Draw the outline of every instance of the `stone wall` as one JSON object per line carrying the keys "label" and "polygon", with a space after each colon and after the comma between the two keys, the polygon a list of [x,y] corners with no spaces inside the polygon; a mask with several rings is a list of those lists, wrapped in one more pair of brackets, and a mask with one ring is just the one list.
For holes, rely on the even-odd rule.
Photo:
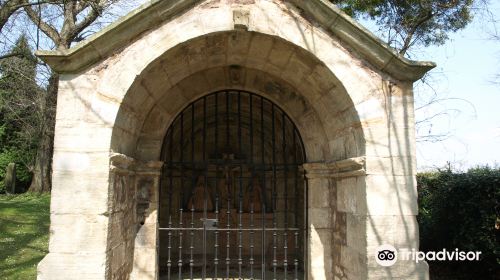
{"label": "stone wall", "polygon": [[133,160],[129,158],[114,155],[111,160],[112,162],[112,168],[110,173],[109,214],[108,247],[109,264],[108,271],[109,278],[114,279],[128,279],[133,267],[134,241],[139,226],[136,211],[137,206],[136,175],[132,168]]}

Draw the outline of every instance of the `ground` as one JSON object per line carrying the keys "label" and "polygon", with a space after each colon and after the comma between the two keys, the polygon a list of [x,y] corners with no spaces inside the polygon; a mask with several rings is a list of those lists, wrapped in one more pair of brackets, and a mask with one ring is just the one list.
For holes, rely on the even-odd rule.
{"label": "ground", "polygon": [[36,194],[25,194],[21,195],[0,195],[0,279],[36,279],[36,266],[48,251],[49,215],[49,208],[50,196],[47,194],[40,195]]}

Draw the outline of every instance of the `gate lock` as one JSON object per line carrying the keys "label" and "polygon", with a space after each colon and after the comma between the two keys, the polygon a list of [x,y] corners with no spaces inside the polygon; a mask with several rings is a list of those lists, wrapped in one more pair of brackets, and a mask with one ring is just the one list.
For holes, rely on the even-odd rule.
{"label": "gate lock", "polygon": [[217,229],[217,219],[202,219],[204,227],[207,230],[212,230]]}

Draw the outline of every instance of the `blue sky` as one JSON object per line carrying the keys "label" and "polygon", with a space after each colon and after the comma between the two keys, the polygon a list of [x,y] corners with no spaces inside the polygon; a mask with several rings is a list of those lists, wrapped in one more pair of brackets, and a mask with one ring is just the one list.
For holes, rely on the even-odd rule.
{"label": "blue sky", "polygon": [[[500,80],[494,83],[495,75],[500,73],[500,40],[491,40],[491,34],[494,30],[494,24],[483,17],[478,17],[464,30],[451,36],[451,40],[445,46],[431,47],[419,53],[418,58],[437,62],[437,67],[432,73],[434,81],[434,88],[440,97],[462,99],[468,101],[453,100],[444,102],[443,106],[434,106],[434,112],[445,109],[459,109],[460,113],[451,113],[450,117],[436,119],[433,123],[433,131],[450,130],[451,137],[444,141],[436,143],[417,143],[417,162],[420,170],[435,167],[443,167],[449,160],[455,168],[462,169],[482,165],[498,166],[500,162]],[[500,3],[495,0],[490,9],[496,19],[500,19]],[[424,112],[417,111],[417,118],[424,118]],[[420,89],[420,93],[424,91],[429,89]]]}

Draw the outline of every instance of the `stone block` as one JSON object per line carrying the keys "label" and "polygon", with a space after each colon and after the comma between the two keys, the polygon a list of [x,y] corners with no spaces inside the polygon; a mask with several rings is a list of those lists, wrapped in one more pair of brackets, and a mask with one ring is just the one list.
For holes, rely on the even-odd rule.
{"label": "stone block", "polygon": [[367,212],[371,215],[416,215],[418,212],[417,198],[416,181],[414,176],[398,176],[370,175],[366,177],[366,198]]}
{"label": "stone block", "polygon": [[182,89],[176,86],[167,91],[162,99],[159,100],[158,103],[160,105],[169,113],[172,115],[177,115],[188,102],[188,101],[184,95]]}
{"label": "stone block", "polygon": [[[108,211],[108,197],[109,179],[108,174],[82,173],[81,172],[65,173],[54,171],[52,179],[51,213],[56,215],[63,214],[101,214]],[[83,181],[82,178],[88,178]],[[87,179],[92,177],[92,180]]]}
{"label": "stone block", "polygon": [[242,65],[245,63],[249,49],[252,36],[251,37],[251,33],[242,31],[243,32],[235,32],[231,34],[228,38],[227,55],[227,63],[230,65]]}
{"label": "stone block", "polygon": [[337,210],[348,213],[357,213],[364,204],[365,202],[365,194],[363,190],[364,184],[360,186],[358,185],[360,180],[356,177],[349,178],[344,178],[337,181]]}
{"label": "stone block", "polygon": [[146,135],[152,138],[160,138],[164,136],[165,132],[168,128],[167,125],[170,123],[173,116],[166,112],[163,108],[159,106],[155,106],[148,114],[142,128],[141,135]]}
{"label": "stone block", "polygon": [[341,246],[340,255],[340,264],[344,269],[347,279],[364,279],[367,272],[366,267],[367,262],[366,255],[359,252],[348,246]]}
{"label": "stone block", "polygon": [[246,64],[248,67],[257,69],[262,68],[266,61],[273,46],[274,42],[272,38],[266,36],[262,36],[257,34],[254,34],[251,39],[248,51],[248,54]]}
{"label": "stone block", "polygon": [[133,269],[131,275],[131,279],[135,279],[140,280],[145,279],[149,279],[153,280],[156,279],[157,262],[157,258],[156,254],[157,254],[156,248],[136,248],[134,251],[134,258]]}
{"label": "stone block", "polygon": [[275,39],[275,41],[268,57],[268,63],[280,69],[284,69],[290,59],[290,58],[295,50],[295,48],[281,40]]}
{"label": "stone block", "polygon": [[59,128],[54,138],[54,149],[62,151],[61,150],[85,153],[86,152],[105,152],[109,151],[109,147],[112,131],[111,127],[93,126],[86,126],[82,125],[82,126]]}
{"label": "stone block", "polygon": [[93,253],[105,253],[107,247],[108,217],[101,215],[94,214],[92,215],[58,215],[52,214],[51,218],[49,250],[52,253],[70,253],[74,254]]}
{"label": "stone block", "polygon": [[106,253],[88,253],[90,254],[80,253],[69,254],[63,253],[57,253],[51,252],[43,258],[37,267],[37,280],[79,280],[83,279],[90,280],[94,280],[103,279],[106,268]]}
{"label": "stone block", "polygon": [[325,178],[319,178],[315,179],[308,179],[308,206],[316,208],[323,208],[330,207],[332,203],[332,194],[335,190],[335,188],[329,180]]}
{"label": "stone block", "polygon": [[135,239],[135,248],[148,248],[152,249],[156,248],[157,244],[157,224],[153,224],[149,223],[150,224],[145,224],[141,226],[140,226]]}
{"label": "stone block", "polygon": [[417,174],[416,165],[416,159],[413,157],[406,157],[402,156],[398,157],[397,156],[391,157],[377,157],[368,156],[366,159],[366,175],[383,175],[387,176],[391,175],[404,176],[413,176]]}
{"label": "stone block", "polygon": [[333,217],[330,208],[309,208],[308,211],[308,220],[309,226],[313,227],[317,229],[332,229],[333,227]]}

